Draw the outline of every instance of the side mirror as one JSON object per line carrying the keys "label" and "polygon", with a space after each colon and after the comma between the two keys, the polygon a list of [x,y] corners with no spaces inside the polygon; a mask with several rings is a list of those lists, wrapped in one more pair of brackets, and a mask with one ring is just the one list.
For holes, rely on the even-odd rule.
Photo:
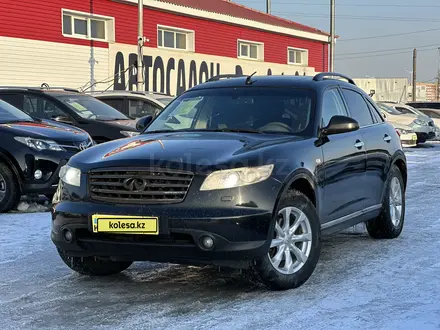
{"label": "side mirror", "polygon": [[74,125],[74,121],[69,117],[65,116],[53,116],[52,119],[53,120],[57,122],[63,123],[65,124]]}
{"label": "side mirror", "polygon": [[342,116],[336,115],[338,116],[333,116],[330,120],[329,124],[326,127],[322,128],[321,133],[324,135],[331,135],[338,134],[355,131],[359,129],[359,125],[357,121],[354,119],[350,117],[346,116]]}
{"label": "side mirror", "polygon": [[136,124],[136,128],[139,132],[143,132],[144,129],[152,122],[153,118],[150,114],[139,119]]}

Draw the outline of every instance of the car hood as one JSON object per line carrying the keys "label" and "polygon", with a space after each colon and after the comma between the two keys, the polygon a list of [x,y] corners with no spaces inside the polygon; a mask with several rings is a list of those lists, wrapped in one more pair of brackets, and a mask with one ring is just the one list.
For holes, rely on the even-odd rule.
{"label": "car hood", "polygon": [[0,130],[5,130],[9,133],[15,136],[29,137],[52,140],[59,142],[76,142],[88,140],[89,135],[84,131],[75,127],[51,122],[52,121],[40,121],[29,122],[23,121],[25,122],[19,122],[0,124]]}
{"label": "car hood", "polygon": [[[136,137],[117,140],[98,145],[91,150],[86,150],[71,159],[70,165],[79,168],[84,172],[96,168],[133,166],[150,167],[165,167],[185,169],[197,172],[197,167],[209,168],[223,165],[230,167],[253,166],[252,161],[258,158],[263,149],[291,141],[301,140],[304,138],[283,135],[228,133],[207,132],[188,133],[144,134]],[[253,153],[256,157],[248,156]],[[244,158],[246,162],[242,163]]]}
{"label": "car hood", "polygon": [[385,113],[387,121],[391,122],[392,123],[397,123],[405,125],[408,125],[412,123],[417,117],[418,116],[409,114],[395,115],[387,113]]}
{"label": "car hood", "polygon": [[404,130],[410,131],[413,129],[410,126],[398,123],[396,123],[390,120],[391,121],[388,121],[394,128]]}

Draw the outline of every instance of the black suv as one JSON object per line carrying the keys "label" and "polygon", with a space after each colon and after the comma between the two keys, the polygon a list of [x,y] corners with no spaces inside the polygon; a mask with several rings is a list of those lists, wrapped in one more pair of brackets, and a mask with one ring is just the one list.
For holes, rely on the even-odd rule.
{"label": "black suv", "polygon": [[100,143],[121,138],[138,135],[139,133],[136,128],[136,121],[129,118],[115,109],[89,95],[80,93],[76,90],[67,88],[37,88],[15,87],[0,87],[0,98],[35,118],[52,120],[78,127],[88,132],[97,143]]}
{"label": "black suv", "polygon": [[55,192],[59,179],[59,170],[68,160],[73,155],[92,146],[94,142],[85,131],[66,125],[48,121],[35,120],[23,112],[0,99],[0,213],[5,212],[16,206],[21,195],[34,193],[45,194],[49,197]]}
{"label": "black suv", "polygon": [[[108,275],[123,271],[134,261],[143,260],[189,264],[208,264],[251,269],[271,289],[288,289],[300,286],[312,275],[320,255],[321,235],[336,232],[365,221],[370,235],[376,238],[394,238],[400,235],[404,221],[407,174],[406,159],[395,129],[383,120],[374,102],[347,77],[334,73],[322,73],[313,77],[263,76],[230,78],[221,76],[193,88],[176,98],[138,137],[109,142],[73,157],[62,171],[60,184],[54,199],[51,237],[65,263],[79,273],[91,275]],[[344,82],[332,76],[349,79]]]}

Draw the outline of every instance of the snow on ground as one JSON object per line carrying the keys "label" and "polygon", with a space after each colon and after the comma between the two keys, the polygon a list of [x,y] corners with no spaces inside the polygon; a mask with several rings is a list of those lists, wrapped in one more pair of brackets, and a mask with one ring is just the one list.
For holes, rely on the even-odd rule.
{"label": "snow on ground", "polygon": [[400,238],[393,240],[374,240],[368,237],[363,229],[345,232],[325,239],[320,261],[314,274],[308,282],[299,289],[281,292],[270,292],[242,277],[238,271],[223,271],[219,273],[212,267],[201,268],[145,263],[137,263],[119,275],[97,279],[74,274],[62,263],[50,241],[50,213],[0,215],[0,317],[3,329],[108,329],[245,329],[438,329],[440,324],[440,217],[437,204],[440,185],[437,175],[440,162],[440,144],[432,148],[412,149],[407,152],[409,172],[409,180],[405,228]]}

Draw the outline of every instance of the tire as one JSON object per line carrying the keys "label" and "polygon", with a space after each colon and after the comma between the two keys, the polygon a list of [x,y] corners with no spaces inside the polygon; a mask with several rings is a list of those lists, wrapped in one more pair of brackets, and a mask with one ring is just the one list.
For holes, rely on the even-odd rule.
{"label": "tire", "polygon": [[133,263],[130,261],[119,261],[101,260],[94,257],[71,257],[66,255],[65,251],[58,249],[58,252],[61,258],[68,267],[75,271],[83,275],[94,276],[105,276],[117,274],[127,269]]}
{"label": "tire", "polygon": [[19,183],[16,177],[9,167],[4,164],[5,163],[0,163],[0,213],[6,212],[16,207],[20,199],[21,195]]}
{"label": "tire", "polygon": [[[399,168],[394,164],[391,169],[385,185],[386,189],[380,215],[376,218],[367,222],[366,225],[369,235],[374,238],[381,239],[393,239],[398,237],[401,233],[403,229],[405,212],[405,191],[403,178]],[[393,214],[397,214],[399,201],[391,194],[392,190],[392,185],[398,185],[400,188],[400,217],[393,218]],[[390,201],[393,200],[393,203]]]}
{"label": "tire", "polygon": [[[274,221],[279,227],[275,227],[271,246],[276,243],[281,245],[274,247],[270,247],[268,253],[264,255],[261,259],[255,261],[254,272],[265,286],[272,290],[286,290],[296,288],[302,285],[309,279],[313,272],[318,261],[321,249],[321,241],[320,222],[315,208],[311,201],[303,194],[294,190],[289,190],[282,197],[277,208]],[[293,233],[305,235],[312,240],[298,241],[300,236],[296,235],[296,242],[291,240],[290,244],[280,243],[283,239],[280,235],[280,230],[284,231],[283,226],[285,228],[282,214],[290,214],[289,230],[293,230],[296,220],[303,219]],[[289,271],[286,251],[282,253],[282,246],[289,247],[288,251],[291,259],[291,266]],[[308,257],[302,261],[297,257],[299,249]],[[281,261],[279,264],[277,256],[281,256]],[[296,249],[291,247],[292,242]]]}

